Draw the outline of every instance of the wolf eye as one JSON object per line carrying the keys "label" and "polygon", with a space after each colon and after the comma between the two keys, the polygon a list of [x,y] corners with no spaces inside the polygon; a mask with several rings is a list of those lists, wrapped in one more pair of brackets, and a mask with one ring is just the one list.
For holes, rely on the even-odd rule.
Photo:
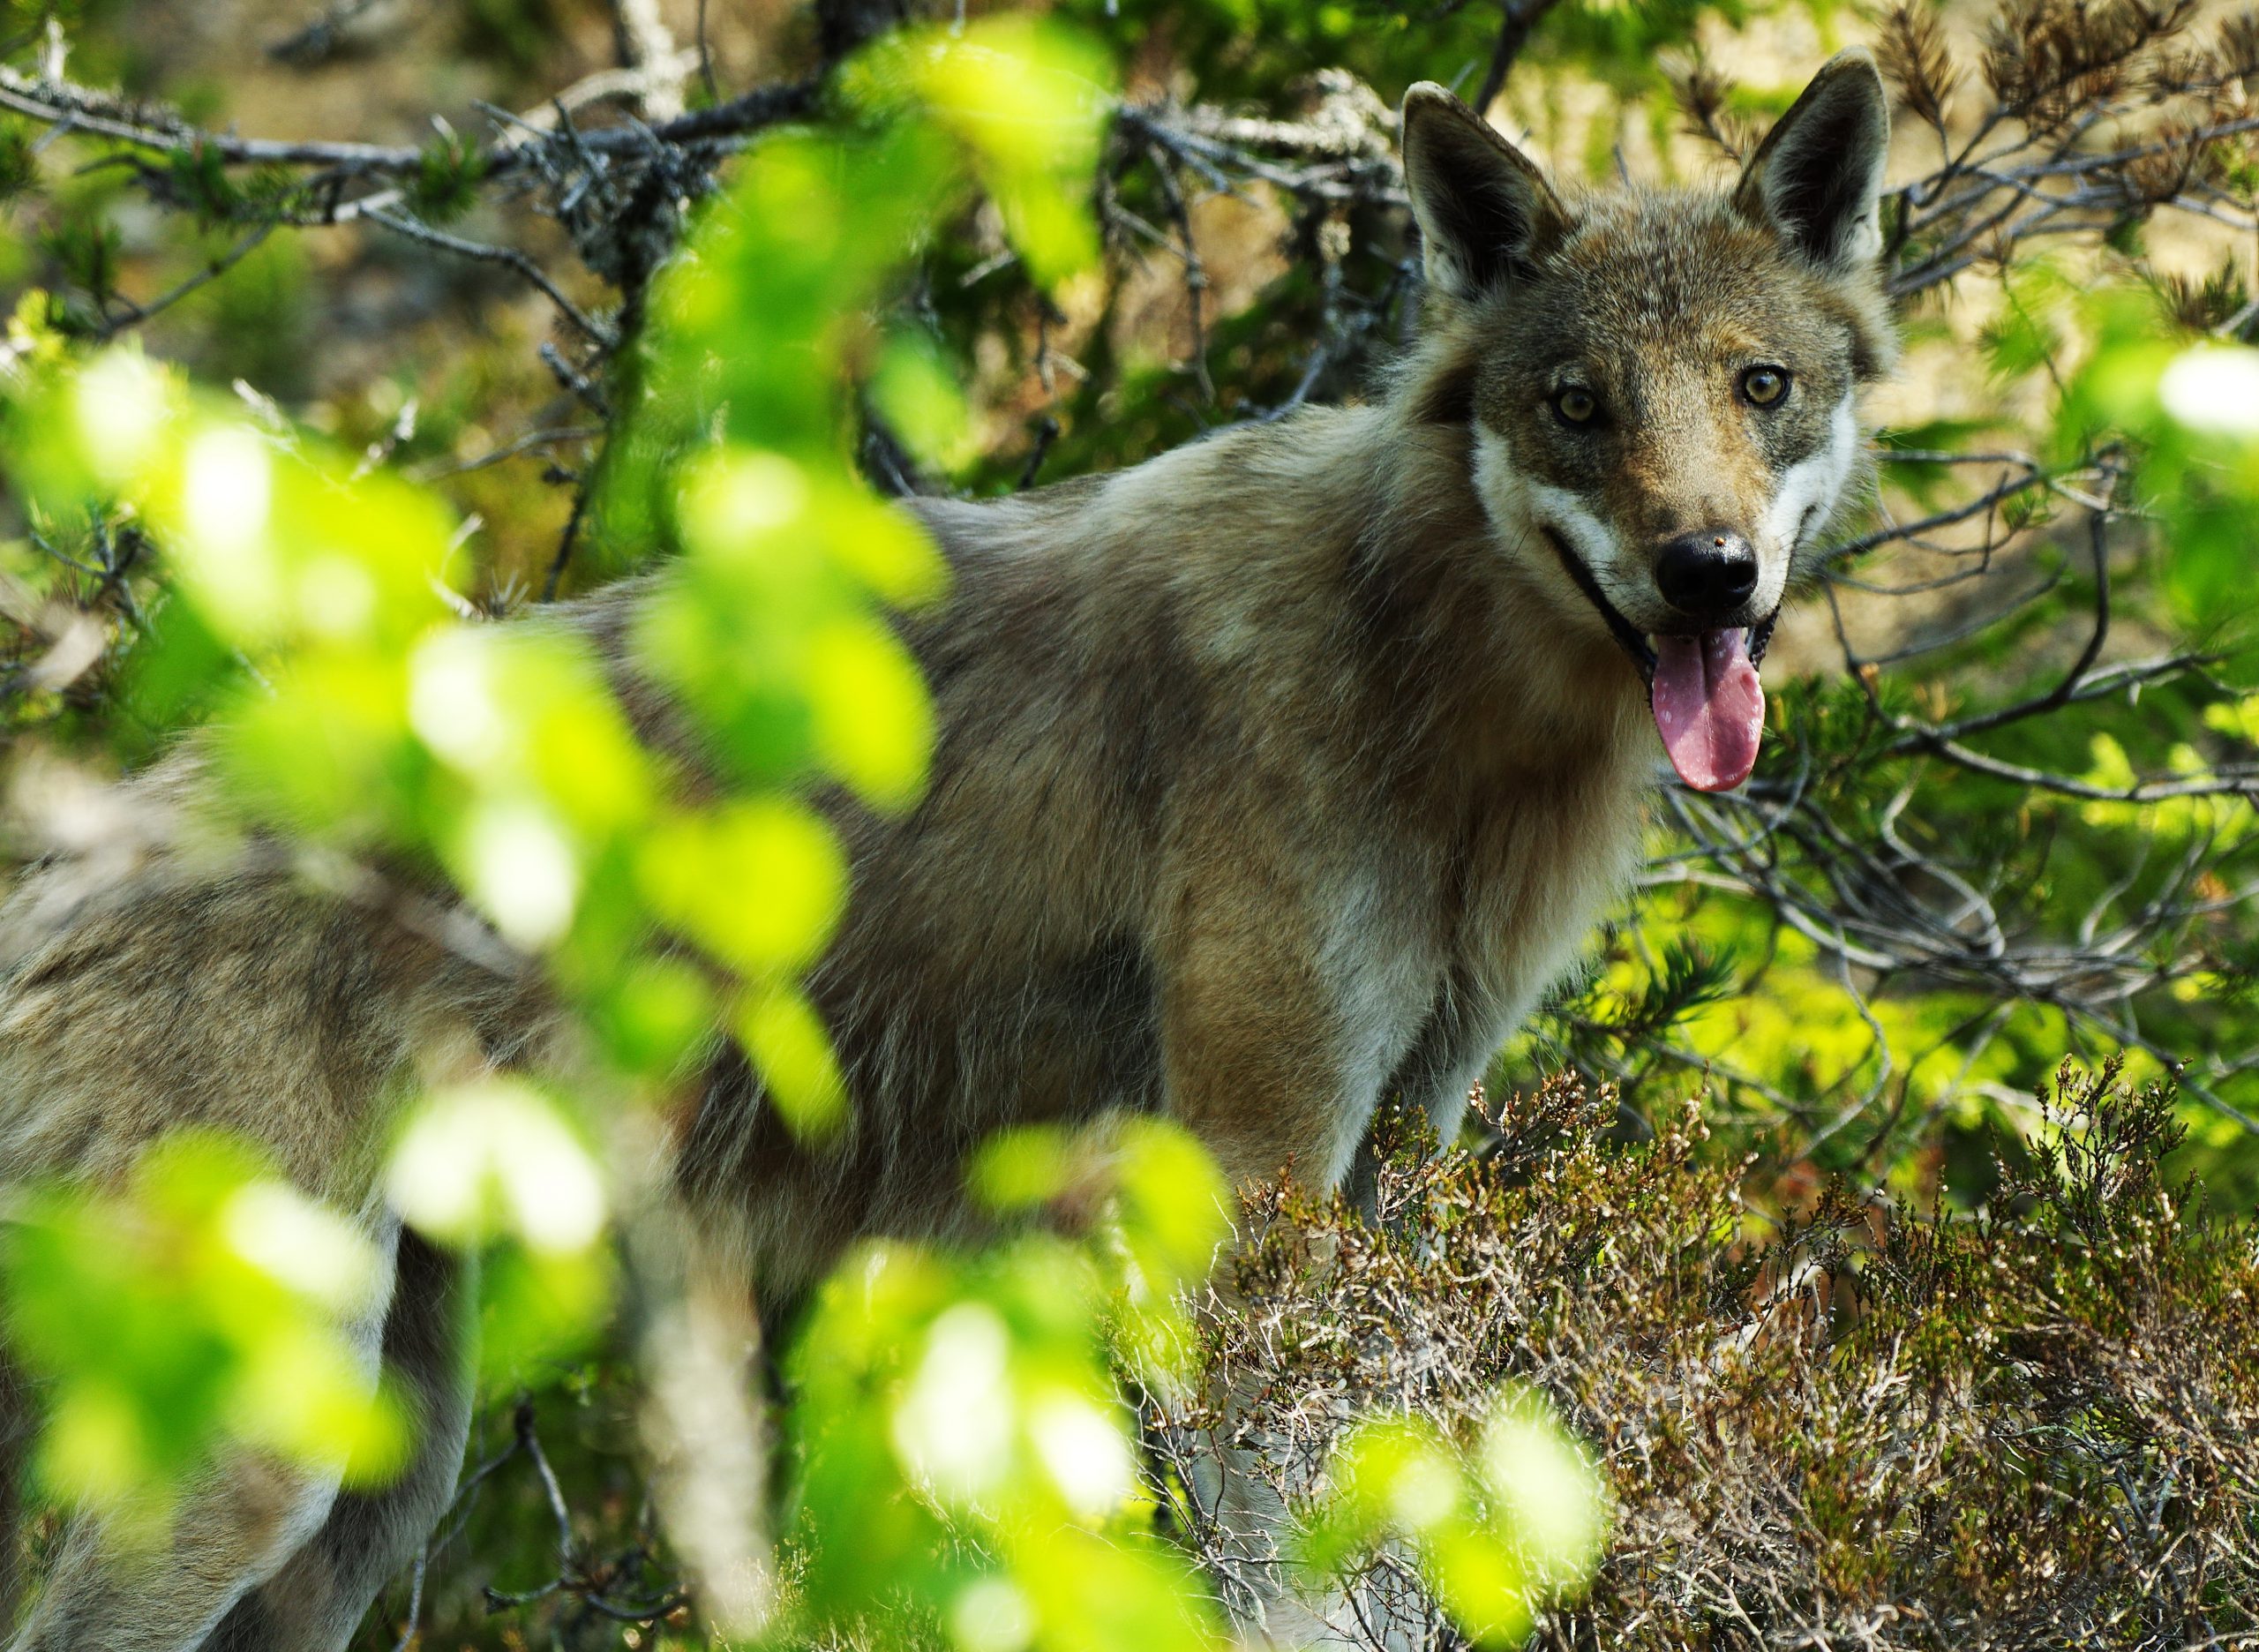
{"label": "wolf eye", "polygon": [[1589,391],[1577,387],[1569,387],[1556,393],[1551,402],[1557,414],[1565,423],[1573,425],[1587,424],[1598,413],[1598,401]]}
{"label": "wolf eye", "polygon": [[1743,374],[1741,380],[1742,394],[1752,405],[1766,406],[1776,402],[1784,395],[1790,379],[1785,370],[1769,366],[1760,366],[1750,369]]}

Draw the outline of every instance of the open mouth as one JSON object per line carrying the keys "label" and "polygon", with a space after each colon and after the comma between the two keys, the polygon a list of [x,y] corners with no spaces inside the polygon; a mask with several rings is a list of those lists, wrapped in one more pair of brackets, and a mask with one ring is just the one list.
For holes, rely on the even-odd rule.
{"label": "open mouth", "polygon": [[1638,629],[1609,601],[1590,570],[1550,527],[1543,530],[1573,582],[1595,607],[1648,687],[1650,708],[1666,751],[1681,779],[1692,789],[1712,792],[1740,785],[1753,770],[1761,736],[1765,700],[1757,672],[1778,618],[1778,606],[1754,627],[1721,627],[1694,634],[1647,635]]}

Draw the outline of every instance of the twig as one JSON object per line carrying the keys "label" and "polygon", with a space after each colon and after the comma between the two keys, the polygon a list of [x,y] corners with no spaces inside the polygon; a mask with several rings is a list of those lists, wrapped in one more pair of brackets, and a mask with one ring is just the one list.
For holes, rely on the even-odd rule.
{"label": "twig", "polygon": [[576,488],[569,515],[544,580],[540,600],[545,604],[554,600],[574,550],[582,522],[593,495],[596,465],[592,463],[586,467]]}
{"label": "twig", "polygon": [[474,459],[435,461],[411,469],[408,473],[414,481],[429,482],[483,469],[538,448],[572,442],[598,439],[605,435],[605,427],[599,425],[580,425],[537,429]]}
{"label": "twig", "polygon": [[387,4],[387,0],[334,0],[322,12],[292,34],[268,45],[265,49],[271,58],[299,67],[311,67],[325,62],[344,47],[351,38],[354,25]]}
{"label": "twig", "polygon": [[508,267],[539,289],[582,334],[607,352],[618,348],[619,339],[613,330],[593,319],[566,296],[532,259],[518,250],[471,241],[438,229],[412,218],[378,209],[365,214],[374,222],[409,239],[459,257]]}
{"label": "twig", "polygon": [[1062,428],[1057,419],[1047,415],[1038,424],[1035,440],[1017,481],[1016,491],[1024,491],[1032,486],[1052,445],[1060,434]]}
{"label": "twig", "polygon": [[1509,71],[1536,26],[1558,0],[1506,0],[1502,8],[1501,25],[1484,77],[1471,103],[1475,111],[1486,114],[1503,89]]}

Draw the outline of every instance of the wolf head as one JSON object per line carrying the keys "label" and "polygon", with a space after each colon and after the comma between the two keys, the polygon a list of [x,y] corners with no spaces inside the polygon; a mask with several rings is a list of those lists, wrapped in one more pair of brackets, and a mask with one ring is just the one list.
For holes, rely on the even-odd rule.
{"label": "wolf head", "polygon": [[1433,302],[1462,354],[1477,487],[1501,549],[1580,626],[1605,627],[1647,679],[1659,733],[1682,778],[1706,791],[1738,785],[1753,767],[1764,709],[1756,668],[1787,588],[1865,462],[1855,393],[1887,369],[1894,347],[1879,274],[1879,197],[1888,140],[1887,96],[1871,57],[1855,49],[1829,62],[1774,128],[1730,192],[1608,192],[1565,200],[1488,124],[1439,86],[1415,86],[1402,112],[1405,169]]}

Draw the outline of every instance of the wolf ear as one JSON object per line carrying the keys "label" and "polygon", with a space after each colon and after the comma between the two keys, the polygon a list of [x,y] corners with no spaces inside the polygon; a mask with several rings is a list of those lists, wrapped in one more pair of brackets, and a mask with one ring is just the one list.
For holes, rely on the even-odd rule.
{"label": "wolf ear", "polygon": [[1871,262],[1880,253],[1880,198],[1889,136],[1887,94],[1872,57],[1862,48],[1842,51],[1821,68],[1789,110],[1780,117],[1747,165],[1734,199],[1745,215],[1775,228],[1805,256],[1825,267],[1845,272]]}
{"label": "wolf ear", "polygon": [[1401,121],[1404,166],[1412,209],[1421,231],[1428,283],[1460,298],[1471,298],[1530,267],[1537,252],[1566,225],[1566,213],[1535,165],[1475,112],[1436,82],[1422,82],[1406,94]]}

